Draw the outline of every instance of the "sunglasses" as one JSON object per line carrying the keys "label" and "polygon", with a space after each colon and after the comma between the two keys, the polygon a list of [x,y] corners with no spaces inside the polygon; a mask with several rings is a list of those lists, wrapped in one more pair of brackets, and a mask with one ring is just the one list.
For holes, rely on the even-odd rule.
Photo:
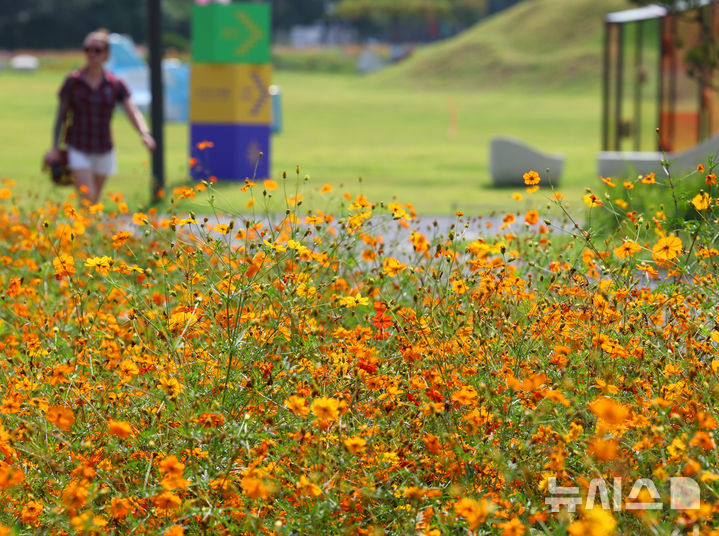
{"label": "sunglasses", "polygon": [[83,46],[83,51],[87,53],[91,52],[96,54],[100,54],[106,51],[108,47],[101,47]]}

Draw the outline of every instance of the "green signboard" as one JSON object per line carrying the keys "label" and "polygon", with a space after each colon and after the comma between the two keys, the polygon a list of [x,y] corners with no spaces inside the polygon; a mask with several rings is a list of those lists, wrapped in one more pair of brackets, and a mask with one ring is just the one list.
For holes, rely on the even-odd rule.
{"label": "green signboard", "polygon": [[270,4],[245,3],[221,4],[212,3],[204,5],[194,5],[192,19],[192,60],[197,63],[270,63],[271,9]]}

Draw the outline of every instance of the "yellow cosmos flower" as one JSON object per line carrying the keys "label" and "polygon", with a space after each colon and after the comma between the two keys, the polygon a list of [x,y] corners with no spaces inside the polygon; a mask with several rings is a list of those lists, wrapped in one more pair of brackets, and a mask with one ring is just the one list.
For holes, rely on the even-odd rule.
{"label": "yellow cosmos flower", "polygon": [[314,400],[310,407],[310,409],[315,416],[321,421],[333,421],[339,419],[339,407],[340,403],[337,399],[325,397],[322,397]]}
{"label": "yellow cosmos flower", "polygon": [[389,258],[384,259],[383,264],[383,269],[384,273],[391,277],[395,276],[402,271],[406,269],[406,263],[402,263],[395,258]]}
{"label": "yellow cosmos flower", "polygon": [[349,308],[355,307],[359,305],[369,305],[369,298],[363,297],[360,293],[356,293],[355,296],[347,296],[340,298],[339,303]]}
{"label": "yellow cosmos flower", "polygon": [[358,436],[354,436],[344,440],[344,444],[348,451],[353,454],[358,454],[364,452],[366,445],[366,440]]}
{"label": "yellow cosmos flower", "polygon": [[96,271],[102,275],[109,275],[111,267],[113,263],[113,259],[107,256],[100,257],[96,257],[88,258],[85,262],[85,266],[91,268],[95,268]]}
{"label": "yellow cosmos flower", "polygon": [[680,238],[674,235],[670,235],[661,238],[652,248],[653,258],[658,264],[663,265],[669,263],[678,257],[682,250],[682,242]]}
{"label": "yellow cosmos flower", "polygon": [[701,192],[692,198],[691,204],[694,206],[696,210],[705,210],[710,207],[712,199],[707,192]]}

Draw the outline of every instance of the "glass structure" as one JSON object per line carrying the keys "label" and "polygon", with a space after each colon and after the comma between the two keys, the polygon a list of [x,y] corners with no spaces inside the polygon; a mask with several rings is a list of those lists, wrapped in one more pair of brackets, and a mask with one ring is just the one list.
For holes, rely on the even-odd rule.
{"label": "glass structure", "polygon": [[696,0],[683,3],[684,9],[671,11],[657,4],[608,14],[605,19],[602,125],[602,151],[662,151],[671,152],[689,148],[719,131],[719,108],[716,101],[719,84],[719,1]]}

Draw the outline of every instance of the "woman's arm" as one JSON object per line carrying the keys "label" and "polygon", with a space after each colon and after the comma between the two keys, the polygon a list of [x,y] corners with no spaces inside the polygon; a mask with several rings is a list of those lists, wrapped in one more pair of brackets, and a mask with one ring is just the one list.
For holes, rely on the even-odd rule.
{"label": "woman's arm", "polygon": [[69,106],[66,101],[60,100],[58,105],[57,112],[52,132],[52,142],[51,149],[46,153],[45,160],[48,162],[54,162],[60,159],[59,145],[61,132],[67,116]]}
{"label": "woman's arm", "polygon": [[154,139],[150,133],[144,117],[129,97],[122,101],[122,106],[131,122],[140,134],[144,145],[152,152],[155,148],[155,143]]}

